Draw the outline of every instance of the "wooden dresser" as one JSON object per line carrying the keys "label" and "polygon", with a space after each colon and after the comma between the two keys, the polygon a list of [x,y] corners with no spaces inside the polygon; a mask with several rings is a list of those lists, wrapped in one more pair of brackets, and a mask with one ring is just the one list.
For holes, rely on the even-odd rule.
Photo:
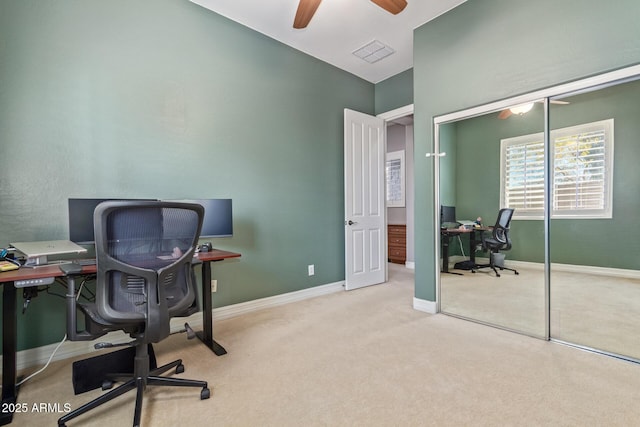
{"label": "wooden dresser", "polygon": [[387,226],[388,236],[388,259],[390,262],[404,264],[406,261],[406,225],[402,224],[390,224]]}

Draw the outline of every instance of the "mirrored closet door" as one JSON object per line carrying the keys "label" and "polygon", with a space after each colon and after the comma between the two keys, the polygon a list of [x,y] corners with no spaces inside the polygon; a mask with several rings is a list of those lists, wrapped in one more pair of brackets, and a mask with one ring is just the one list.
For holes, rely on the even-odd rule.
{"label": "mirrored closet door", "polygon": [[[538,337],[545,337],[544,231],[542,221],[515,220],[515,216],[522,215],[531,208],[542,207],[544,200],[544,119],[544,105],[540,102],[531,102],[524,105],[509,105],[499,110],[446,123],[439,127],[439,151],[447,153],[439,161],[440,245],[441,249],[440,306],[442,312]],[[504,230],[499,224],[495,236],[492,228],[498,223],[501,206],[514,207],[513,218],[509,221],[509,212],[502,212]],[[530,144],[523,148],[522,141]]]}
{"label": "mirrored closet door", "polygon": [[[636,220],[640,214],[640,165],[640,65],[515,98],[516,102],[498,102],[436,119],[436,151],[447,154],[435,157],[439,214],[441,271],[438,290],[440,311],[446,314],[534,336],[557,341],[640,362],[640,255],[640,234]],[[503,208],[514,209],[506,241],[487,226],[496,225],[497,214]]]}
{"label": "mirrored closet door", "polygon": [[590,88],[577,93],[555,98],[558,102],[551,104],[549,113],[551,133],[550,143],[552,167],[551,198],[553,207],[550,224],[550,300],[551,338],[605,352],[640,360],[640,240],[638,221],[640,214],[640,119],[640,80],[629,80],[602,87]]}

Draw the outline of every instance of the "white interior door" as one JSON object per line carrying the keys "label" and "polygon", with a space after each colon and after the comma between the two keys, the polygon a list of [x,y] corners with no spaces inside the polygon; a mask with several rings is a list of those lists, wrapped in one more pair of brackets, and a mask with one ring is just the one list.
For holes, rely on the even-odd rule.
{"label": "white interior door", "polygon": [[382,283],[386,280],[386,260],[387,256],[385,224],[386,216],[384,163],[385,159],[385,134],[384,123],[382,119],[351,110],[345,109],[344,117],[345,179],[345,259],[346,290]]}

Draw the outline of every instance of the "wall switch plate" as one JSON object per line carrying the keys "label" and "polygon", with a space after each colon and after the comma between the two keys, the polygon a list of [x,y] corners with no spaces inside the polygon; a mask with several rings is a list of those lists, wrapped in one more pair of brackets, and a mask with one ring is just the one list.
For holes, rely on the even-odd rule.
{"label": "wall switch plate", "polygon": [[217,281],[216,279],[212,279],[211,282],[211,291],[212,293],[217,292]]}
{"label": "wall switch plate", "polygon": [[315,273],[314,269],[314,265],[308,265],[308,274],[309,276],[313,276]]}

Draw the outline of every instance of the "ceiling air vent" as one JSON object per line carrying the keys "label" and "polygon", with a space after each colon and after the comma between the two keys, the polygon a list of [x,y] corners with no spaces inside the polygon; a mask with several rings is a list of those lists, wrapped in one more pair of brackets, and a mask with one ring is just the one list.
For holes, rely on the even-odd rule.
{"label": "ceiling air vent", "polygon": [[390,47],[377,40],[375,40],[360,48],[353,52],[354,55],[360,58],[369,63],[374,63],[396,52]]}

